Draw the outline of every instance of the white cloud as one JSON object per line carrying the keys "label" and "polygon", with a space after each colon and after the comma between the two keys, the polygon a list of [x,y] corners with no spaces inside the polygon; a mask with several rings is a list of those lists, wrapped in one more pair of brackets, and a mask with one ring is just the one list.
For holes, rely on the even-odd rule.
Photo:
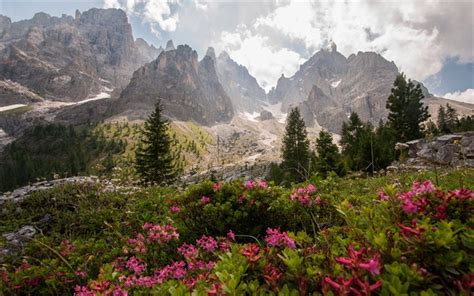
{"label": "white cloud", "polygon": [[172,5],[179,5],[178,0],[165,0],[167,1],[159,0],[104,0],[104,8],[120,8],[127,12],[127,14],[134,15],[140,17],[144,23],[149,23],[151,32],[158,36],[160,35],[159,30],[171,32],[176,30],[179,19],[178,13],[172,11]]}
{"label": "white cloud", "polygon": [[221,42],[216,45],[217,51],[225,50],[236,62],[246,66],[250,74],[254,76],[262,87],[267,91],[271,88],[282,73],[288,76],[293,74],[304,60],[299,54],[286,48],[274,48],[269,43],[269,38],[261,35],[254,35],[248,30],[242,28],[241,32],[236,33],[222,32],[221,38]]}
{"label": "white cloud", "polygon": [[[354,1],[290,1],[280,3],[271,11],[256,18],[254,22],[248,25],[250,33],[242,36],[242,42],[246,42],[246,38],[259,38],[265,40],[264,47],[284,42],[289,47],[295,44],[303,44],[305,52],[301,51],[297,52],[305,57],[324,47],[332,40],[336,43],[340,52],[347,56],[358,51],[374,51],[395,62],[401,71],[405,72],[408,77],[421,81],[441,70],[444,60],[449,56],[459,56],[463,62],[473,60],[472,43],[472,3],[448,3],[440,1],[399,1],[401,2],[364,0]],[[239,34],[239,30],[223,33],[220,41],[225,43],[227,38],[234,45],[236,41],[233,34]],[[238,49],[242,56],[254,54],[242,48]],[[465,26],[459,27],[461,21],[466,22]],[[287,68],[298,69],[293,65]],[[274,84],[276,80],[268,83]],[[449,16],[444,12],[449,11]]]}
{"label": "white cloud", "polygon": [[448,93],[442,96],[443,97],[447,99],[469,103],[474,104],[474,89],[470,88],[472,89],[466,89],[465,91],[461,92],[460,91],[452,93]]}

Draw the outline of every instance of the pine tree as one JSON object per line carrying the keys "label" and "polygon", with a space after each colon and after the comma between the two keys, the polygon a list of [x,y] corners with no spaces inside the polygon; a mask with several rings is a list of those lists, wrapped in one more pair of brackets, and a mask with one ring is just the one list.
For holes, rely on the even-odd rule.
{"label": "pine tree", "polygon": [[450,131],[447,123],[446,112],[444,106],[440,105],[439,109],[438,110],[438,117],[437,122],[438,130],[443,134],[450,133]]}
{"label": "pine tree", "polygon": [[308,170],[310,155],[309,146],[309,142],[307,138],[307,134],[304,122],[297,107],[290,110],[287,121],[285,133],[283,140],[282,156],[283,156],[282,168],[292,176],[295,181],[303,181],[308,175]]}
{"label": "pine tree", "polygon": [[326,177],[330,172],[334,172],[340,176],[344,175],[344,168],[339,150],[336,144],[333,143],[333,138],[331,134],[325,130],[321,130],[318,137],[316,141],[316,155],[313,161],[314,165],[312,166],[315,171]]}
{"label": "pine tree", "polygon": [[158,102],[153,113],[149,117],[145,123],[141,141],[136,150],[136,168],[138,173],[145,183],[162,184],[169,184],[175,179],[176,175],[173,160],[171,153],[171,140],[168,132],[169,128],[169,122],[165,119],[163,119],[161,113],[163,109],[161,103]]}
{"label": "pine tree", "polygon": [[411,80],[407,81],[405,75],[402,73],[397,76],[394,82],[394,86],[391,91],[391,95],[388,97],[386,107],[389,111],[388,120],[389,124],[393,128],[397,141],[404,142],[423,137],[422,123],[429,118],[428,108],[423,105],[422,99],[424,98],[421,88],[419,84],[415,86]]}
{"label": "pine tree", "polygon": [[459,120],[457,112],[448,102],[446,105],[446,122],[449,129],[449,132],[454,132],[459,123]]}

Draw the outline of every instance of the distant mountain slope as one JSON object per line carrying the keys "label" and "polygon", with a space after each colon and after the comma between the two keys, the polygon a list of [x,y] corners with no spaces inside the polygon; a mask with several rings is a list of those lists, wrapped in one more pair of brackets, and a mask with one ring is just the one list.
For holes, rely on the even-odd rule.
{"label": "distant mountain slope", "polygon": [[[393,62],[389,62],[379,54],[372,52],[361,52],[351,55],[347,58],[337,51],[336,45],[332,44],[331,48],[318,51],[306,62],[299,69],[293,76],[287,78],[282,75],[277,84],[268,94],[269,100],[274,103],[281,102],[283,112],[292,106],[299,106],[307,124],[311,126],[317,123],[321,126],[335,133],[340,132],[341,125],[351,112],[356,112],[365,121],[376,123],[387,116],[386,101],[389,95],[395,79],[399,72],[397,67]],[[421,84],[423,92],[426,97],[425,102],[431,113],[436,112],[438,104],[445,104],[451,101],[440,98],[434,98],[425,87]],[[474,114],[472,106],[452,102],[453,107],[459,110],[460,114]]]}
{"label": "distant mountain slope", "polygon": [[163,101],[165,115],[172,119],[181,120],[191,120],[204,125],[211,125],[218,122],[228,122],[234,115],[231,101],[225,92],[218,79],[213,59],[207,55],[199,62],[197,53],[187,45],[179,45],[176,49],[168,48],[160,54],[158,58],[135,71],[129,84],[122,92],[112,113],[124,115],[131,119],[144,119],[153,110],[154,106],[159,99]]}
{"label": "distant mountain slope", "polygon": [[216,61],[218,77],[224,89],[232,101],[233,106],[235,111],[244,111],[252,113],[255,111],[261,111],[261,105],[267,102],[265,91],[260,86],[255,78],[250,74],[245,66],[240,65],[233,60],[231,58],[226,52],[222,52],[216,59],[213,48],[209,48],[207,54],[213,58]]}
{"label": "distant mountain slope", "polygon": [[[124,11],[115,9],[98,9],[94,8],[82,13],[77,11],[75,17],[64,15],[60,17],[53,17],[44,13],[37,13],[32,19],[13,22],[7,17],[0,15],[0,80],[10,80],[19,84],[45,99],[65,101],[78,101],[92,97],[107,89],[126,86],[134,70],[158,56],[160,50],[148,45],[143,39],[134,40],[131,26]],[[0,104],[3,104],[3,95],[0,91]]]}

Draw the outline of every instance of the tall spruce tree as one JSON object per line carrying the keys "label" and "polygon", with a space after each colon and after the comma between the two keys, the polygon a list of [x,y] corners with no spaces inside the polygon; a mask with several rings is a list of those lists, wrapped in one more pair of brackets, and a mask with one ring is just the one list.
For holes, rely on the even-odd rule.
{"label": "tall spruce tree", "polygon": [[446,122],[449,129],[449,132],[454,132],[456,129],[459,123],[458,113],[457,112],[448,102],[446,105]]}
{"label": "tall spruce tree", "polygon": [[405,76],[402,72],[396,78],[390,95],[387,100],[386,108],[389,110],[388,121],[394,132],[397,141],[404,142],[423,137],[422,123],[429,118],[428,108],[424,106],[422,100],[424,97],[421,88],[419,84],[415,85],[411,80],[407,81]]}
{"label": "tall spruce tree", "polygon": [[361,120],[357,113],[352,112],[348,122],[343,122],[341,134],[341,139],[340,143],[342,147],[342,155],[348,167],[353,170],[361,170],[371,163],[366,161],[370,158],[370,136],[370,130]]}
{"label": "tall spruce tree", "polygon": [[317,155],[313,158],[313,162],[312,169],[320,174],[325,177],[331,172],[334,172],[341,177],[344,173],[344,166],[337,145],[333,143],[333,139],[332,134],[324,130],[321,130],[316,141],[316,151]]}
{"label": "tall spruce tree", "polygon": [[283,139],[282,158],[283,156],[282,168],[292,176],[294,181],[298,181],[299,182],[304,180],[308,177],[309,161],[310,159],[309,142],[307,138],[307,134],[304,122],[297,107],[290,110],[287,120],[285,134]]}
{"label": "tall spruce tree", "polygon": [[170,150],[171,146],[171,139],[168,132],[169,126],[169,122],[161,116],[163,108],[160,102],[157,102],[154,112],[150,115],[145,123],[141,141],[136,150],[136,169],[143,182],[150,184],[168,184],[175,180],[176,175],[172,155]]}
{"label": "tall spruce tree", "polygon": [[438,110],[438,115],[437,122],[438,130],[443,134],[450,133],[449,127],[447,123],[446,112],[446,110],[444,106],[440,105],[439,109]]}

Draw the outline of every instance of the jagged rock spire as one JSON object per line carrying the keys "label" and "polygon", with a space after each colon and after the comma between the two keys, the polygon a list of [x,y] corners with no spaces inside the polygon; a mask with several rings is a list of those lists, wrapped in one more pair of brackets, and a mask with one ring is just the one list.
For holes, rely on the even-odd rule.
{"label": "jagged rock spire", "polygon": [[209,56],[213,61],[215,65],[216,63],[216,58],[215,51],[213,47],[208,47],[207,52],[206,50],[206,55],[204,56]]}
{"label": "jagged rock spire", "polygon": [[169,41],[167,42],[165,51],[174,50],[175,48],[173,41],[170,39],[171,40],[167,40]]}

